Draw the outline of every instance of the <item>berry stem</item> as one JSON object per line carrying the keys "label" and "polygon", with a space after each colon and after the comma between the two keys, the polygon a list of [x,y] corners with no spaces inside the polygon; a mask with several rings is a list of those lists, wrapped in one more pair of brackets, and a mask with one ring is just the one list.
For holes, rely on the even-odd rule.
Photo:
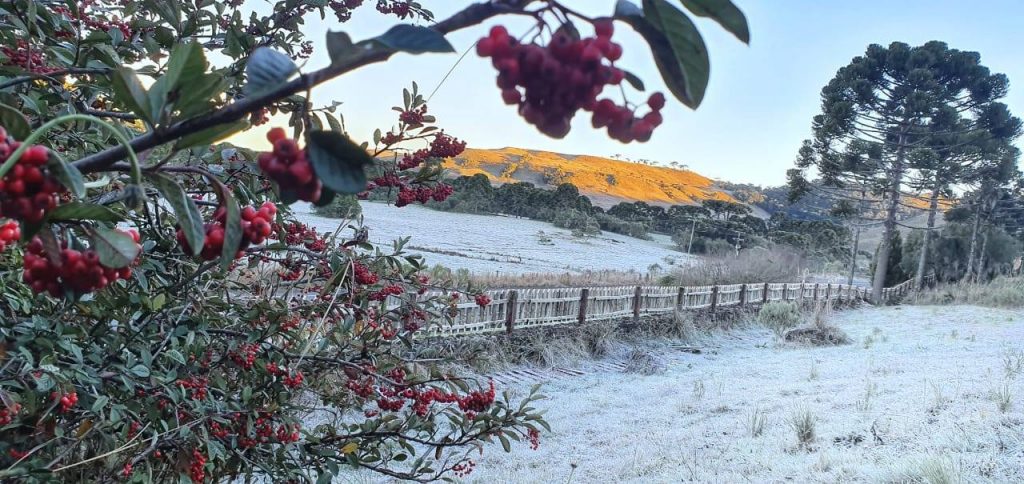
{"label": "berry stem", "polygon": [[0,166],[0,177],[4,176],[17,162],[25,151],[26,151],[37,141],[50,130],[66,122],[73,121],[84,121],[94,123],[101,126],[113,135],[116,140],[126,149],[131,168],[130,173],[131,182],[137,185],[141,183],[141,170],[137,155],[130,144],[130,140],[120,131],[108,122],[94,116],[82,114],[68,114],[49,121],[41,126],[24,139],[19,146]]}

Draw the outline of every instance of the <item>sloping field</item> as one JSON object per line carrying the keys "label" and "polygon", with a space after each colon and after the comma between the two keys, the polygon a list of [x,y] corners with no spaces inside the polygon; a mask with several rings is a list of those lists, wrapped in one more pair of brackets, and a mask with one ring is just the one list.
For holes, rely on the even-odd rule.
{"label": "sloping field", "polygon": [[714,186],[714,181],[695,172],[585,155],[568,155],[542,151],[513,148],[496,149],[466,149],[462,155],[445,163],[446,168],[459,175],[485,174],[496,184],[525,181],[540,186],[552,187],[565,182],[574,184],[597,205],[607,207],[622,201],[630,202],[639,201],[663,205],[682,204],[697,204],[706,199],[734,200],[728,193]]}
{"label": "sloping field", "polygon": [[[364,222],[368,228],[371,241],[387,246],[393,241],[405,236],[412,236],[407,246],[410,252],[423,255],[430,265],[440,264],[453,269],[465,268],[476,274],[570,273],[609,270],[646,272],[649,266],[656,263],[663,267],[685,263],[689,256],[672,249],[672,242],[664,235],[648,241],[606,232],[594,237],[574,237],[570,231],[558,228],[548,223],[521,218],[441,212],[417,206],[398,208],[382,203],[362,202]],[[312,214],[308,204],[296,204],[294,208],[300,220],[322,231],[332,232],[338,228],[340,220],[320,217]]]}
{"label": "sloping field", "polygon": [[[960,307],[890,307],[847,311],[835,314],[832,320],[855,341],[851,345],[825,348],[781,345],[764,329],[734,330],[697,343],[706,350],[701,355],[652,348],[668,365],[664,373],[648,376],[598,368],[587,375],[550,382],[543,390],[550,398],[542,403],[554,432],[543,434],[539,451],[516,445],[508,455],[497,444],[486,447],[467,483],[634,482],[913,482],[917,483],[1020,482],[1024,479],[1024,375],[1024,315],[1019,311]],[[813,436],[805,445],[798,444],[796,425],[803,415],[812,422]],[[758,420],[763,429],[754,436]]]}

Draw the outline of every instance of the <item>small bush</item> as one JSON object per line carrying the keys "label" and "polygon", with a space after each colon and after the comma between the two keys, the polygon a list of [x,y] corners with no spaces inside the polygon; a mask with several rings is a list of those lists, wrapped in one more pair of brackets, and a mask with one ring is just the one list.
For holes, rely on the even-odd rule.
{"label": "small bush", "polygon": [[799,324],[801,320],[800,310],[796,304],[791,302],[783,302],[770,302],[762,306],[758,314],[757,318],[760,323],[771,329],[781,336],[785,331]]}
{"label": "small bush", "polygon": [[352,195],[337,195],[332,202],[324,206],[315,206],[314,210],[316,214],[324,217],[350,219],[358,217],[362,214],[362,209],[357,198]]}

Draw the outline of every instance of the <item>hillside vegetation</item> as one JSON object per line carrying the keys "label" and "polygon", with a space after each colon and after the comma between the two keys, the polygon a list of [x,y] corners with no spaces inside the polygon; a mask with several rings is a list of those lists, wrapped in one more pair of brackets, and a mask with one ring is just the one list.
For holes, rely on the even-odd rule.
{"label": "hillside vegetation", "polygon": [[692,171],[643,164],[587,155],[568,155],[543,151],[514,148],[490,149],[468,149],[461,156],[445,161],[444,166],[454,174],[469,176],[483,173],[495,184],[528,182],[540,187],[553,188],[562,183],[572,183],[597,206],[609,207],[623,201],[641,201],[662,205],[697,204],[706,199],[735,201],[728,192],[716,186],[715,181]]}

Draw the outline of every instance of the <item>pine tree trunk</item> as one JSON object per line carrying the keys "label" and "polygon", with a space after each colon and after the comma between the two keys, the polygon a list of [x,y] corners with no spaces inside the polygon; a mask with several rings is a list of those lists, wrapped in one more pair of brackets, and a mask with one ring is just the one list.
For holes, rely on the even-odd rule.
{"label": "pine tree trunk", "polygon": [[858,254],[860,233],[861,229],[859,225],[856,228],[854,240],[851,252],[850,273],[849,271],[848,285],[853,285],[856,268],[857,254]]}
{"label": "pine tree trunk", "polygon": [[888,191],[889,200],[882,238],[877,255],[872,287],[872,301],[876,304],[881,304],[883,291],[888,269],[889,256],[892,248],[892,237],[897,229],[896,222],[900,198],[905,155],[904,137],[901,133],[899,140],[899,147],[896,154],[891,181]]}
{"label": "pine tree trunk", "polygon": [[979,202],[974,215],[974,220],[969,247],[969,250],[965,275],[966,280],[971,280],[973,276],[975,264],[974,261],[976,251],[977,239],[981,215],[981,204]]}
{"label": "pine tree trunk", "polygon": [[977,275],[975,281],[980,280],[981,276],[984,272],[986,260],[987,243],[989,239],[987,230],[982,234],[982,242],[978,258],[979,260],[977,267]]}
{"label": "pine tree trunk", "polygon": [[937,213],[939,189],[937,182],[931,194],[926,230],[923,235],[917,270],[915,276],[915,282],[914,286],[917,290],[921,290],[923,285],[924,272],[926,268],[930,240],[933,229],[935,225],[935,218]]}

